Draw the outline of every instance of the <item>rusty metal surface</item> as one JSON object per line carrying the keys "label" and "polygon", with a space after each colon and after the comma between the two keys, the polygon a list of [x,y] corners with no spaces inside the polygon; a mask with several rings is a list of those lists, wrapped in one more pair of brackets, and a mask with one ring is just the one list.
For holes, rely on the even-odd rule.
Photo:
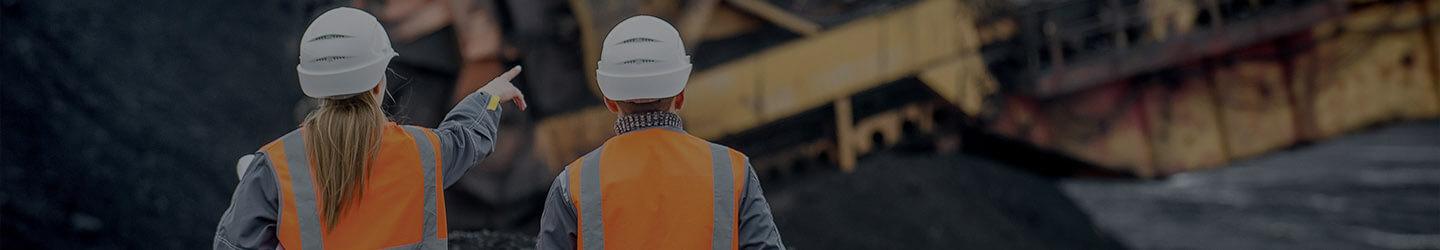
{"label": "rusty metal surface", "polygon": [[1321,22],[1341,16],[1344,12],[1343,6],[1331,1],[1318,1],[1292,11],[1282,11],[1263,15],[1259,18],[1226,25],[1219,28],[1195,31],[1159,43],[1136,47],[1095,57],[1085,58],[1043,71],[1037,75],[1035,85],[1025,92],[1040,97],[1051,97],[1070,93],[1140,73],[1172,66],[1180,63],[1223,54],[1255,43],[1305,30]]}
{"label": "rusty metal surface", "polygon": [[1313,48],[1297,54],[1293,61],[1292,77],[1289,84],[1296,94],[1295,104],[1303,125],[1301,129],[1305,138],[1315,140],[1327,138],[1377,122],[1394,119],[1433,117],[1440,112],[1440,99],[1434,91],[1438,82],[1430,69],[1435,57],[1425,47],[1424,30],[1417,27],[1425,17],[1416,2],[1401,2],[1391,6],[1355,10],[1349,17],[1315,28]]}
{"label": "rusty metal surface", "polygon": [[1178,70],[1167,77],[1157,77],[1146,80],[1142,99],[1144,104],[1147,132],[1151,145],[1155,172],[1159,175],[1164,175],[1218,166],[1228,161],[1229,156],[1224,143],[1224,134],[1214,100],[1213,86],[1206,84],[1207,79],[1204,71],[1192,67],[1182,70]]}
{"label": "rusty metal surface", "polygon": [[[1296,34],[1261,40],[1257,34],[1218,44],[1195,44],[1215,47],[1198,48],[1199,55],[1176,48],[1164,48],[1168,55],[1194,56],[1175,65],[1155,64],[1144,72],[1109,72],[1114,80],[1101,83],[1065,82],[1068,89],[1051,88],[1041,95],[1012,87],[1000,93],[979,117],[989,130],[1099,166],[1143,176],[1158,176],[1218,166],[1227,162],[1259,156],[1303,142],[1317,141],[1387,121],[1434,118],[1440,113],[1440,99],[1435,94],[1438,84],[1430,69],[1434,59],[1427,48],[1424,29],[1430,19],[1415,1],[1393,1],[1349,5],[1346,16],[1330,19],[1309,19],[1315,25],[1287,25],[1299,29]],[[1160,59],[1134,60],[1119,52],[1111,66],[1150,62]],[[1314,6],[1308,9],[1313,18],[1321,18],[1325,9]],[[1233,23],[1224,27],[1252,27]],[[1235,34],[1221,32],[1218,38]],[[1201,39],[1197,36],[1178,39]]]}
{"label": "rusty metal surface", "polygon": [[1228,155],[1235,159],[1247,158],[1285,147],[1297,142],[1299,138],[1295,119],[1296,111],[1289,100],[1294,96],[1285,80],[1283,64],[1273,58],[1259,60],[1246,60],[1218,66],[1212,71],[1216,105]]}

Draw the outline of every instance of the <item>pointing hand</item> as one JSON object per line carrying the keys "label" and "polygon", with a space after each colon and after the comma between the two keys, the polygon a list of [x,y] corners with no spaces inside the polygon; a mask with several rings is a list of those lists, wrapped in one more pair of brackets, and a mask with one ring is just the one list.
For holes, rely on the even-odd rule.
{"label": "pointing hand", "polygon": [[513,85],[510,81],[515,77],[523,70],[520,66],[516,66],[492,80],[477,91],[482,92],[500,98],[501,101],[514,101],[517,106],[520,110],[525,110],[527,106],[524,98],[524,94]]}

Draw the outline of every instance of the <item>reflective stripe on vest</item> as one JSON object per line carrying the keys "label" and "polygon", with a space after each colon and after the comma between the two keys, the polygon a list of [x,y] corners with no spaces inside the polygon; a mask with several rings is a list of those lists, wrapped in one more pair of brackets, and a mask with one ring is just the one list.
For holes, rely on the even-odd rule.
{"label": "reflective stripe on vest", "polygon": [[735,219],[735,207],[731,205],[735,199],[732,171],[732,164],[729,149],[716,144],[710,144],[710,150],[712,157],[712,176],[713,182],[712,195],[714,214],[712,237],[712,249],[731,249],[732,237],[735,231],[732,227]]}
{"label": "reflective stripe on vest", "polygon": [[422,232],[422,240],[418,246],[423,249],[443,249],[448,248],[448,243],[438,235],[438,211],[436,202],[437,190],[437,174],[438,164],[435,158],[437,154],[430,142],[429,137],[422,129],[415,127],[405,127],[406,131],[410,133],[415,139],[417,147],[420,152],[421,163],[424,174],[424,208]]}
{"label": "reflective stripe on vest", "polygon": [[[613,222],[621,225],[612,225],[610,229],[623,228],[632,224],[622,221],[605,221],[606,207],[629,211],[616,213],[634,213],[645,208],[632,208],[624,207],[632,204],[606,204],[605,191],[609,184],[601,181],[605,175],[601,169],[601,162],[611,162],[619,159],[601,159],[608,147],[624,146],[608,144],[587,154],[577,161],[578,165],[571,168],[570,175],[578,175],[578,190],[572,190],[572,194],[579,197],[576,203],[579,231],[578,244],[583,250],[604,249],[607,241],[606,226]],[[703,153],[709,157],[700,161],[709,163],[709,173],[712,183],[708,191],[712,218],[708,220],[711,224],[708,231],[711,249],[735,249],[736,221],[739,192],[736,188],[737,184],[736,174],[737,167],[732,157],[743,157],[733,155],[730,149],[716,144],[701,142],[708,146]],[[623,168],[627,166],[613,166]]]}
{"label": "reflective stripe on vest", "polygon": [[318,210],[317,201],[312,182],[311,170],[303,138],[299,129],[281,138],[284,145],[284,149],[289,172],[294,201],[296,210],[295,214],[299,222],[302,249],[324,249],[323,236]]}
{"label": "reflective stripe on vest", "polygon": [[584,223],[580,225],[581,227],[581,233],[585,240],[584,248],[587,250],[603,249],[604,244],[603,211],[602,197],[600,185],[599,168],[600,153],[603,149],[603,145],[601,148],[593,151],[584,157],[580,174],[581,176],[580,194],[581,200],[581,219]]}
{"label": "reflective stripe on vest", "polygon": [[[319,214],[314,178],[301,130],[296,130],[265,148],[277,173],[277,181],[280,185],[280,211],[278,235],[282,245],[287,247],[300,246],[299,249],[325,249],[326,230],[322,227],[322,219]],[[408,244],[374,247],[385,247],[389,249],[446,249],[448,245],[442,231],[443,224],[443,197],[439,197],[439,174],[438,147],[432,143],[433,133],[419,128],[406,126],[402,134],[408,134],[415,143],[401,149],[413,147],[417,155],[404,157],[418,160],[423,177],[423,207],[410,223],[418,222],[421,240]],[[387,129],[400,130],[391,123]],[[377,230],[401,230],[388,228],[377,228]],[[388,138],[381,141],[391,140],[395,138]]]}

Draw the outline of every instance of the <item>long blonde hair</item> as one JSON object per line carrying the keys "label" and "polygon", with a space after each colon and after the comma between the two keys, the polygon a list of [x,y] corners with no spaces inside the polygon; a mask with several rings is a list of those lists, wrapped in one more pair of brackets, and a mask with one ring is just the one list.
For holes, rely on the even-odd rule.
{"label": "long blonde hair", "polygon": [[380,103],[370,90],[353,96],[337,99],[322,99],[318,108],[307,117],[304,124],[308,131],[304,135],[310,151],[316,161],[315,171],[320,192],[317,198],[320,202],[321,213],[327,228],[335,226],[345,209],[362,197],[365,184],[370,172],[369,164],[378,151],[382,125],[387,119],[381,108]]}

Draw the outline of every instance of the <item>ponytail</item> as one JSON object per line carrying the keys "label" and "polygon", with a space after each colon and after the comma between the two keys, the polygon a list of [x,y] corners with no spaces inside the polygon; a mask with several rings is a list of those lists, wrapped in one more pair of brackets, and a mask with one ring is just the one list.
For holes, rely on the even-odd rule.
{"label": "ponytail", "polygon": [[327,228],[335,226],[345,209],[363,195],[365,182],[370,172],[369,164],[378,151],[382,123],[387,120],[378,102],[370,90],[356,95],[339,99],[322,99],[318,109],[310,114],[304,122],[307,132],[303,134],[316,162],[315,175],[318,184],[321,215]]}

